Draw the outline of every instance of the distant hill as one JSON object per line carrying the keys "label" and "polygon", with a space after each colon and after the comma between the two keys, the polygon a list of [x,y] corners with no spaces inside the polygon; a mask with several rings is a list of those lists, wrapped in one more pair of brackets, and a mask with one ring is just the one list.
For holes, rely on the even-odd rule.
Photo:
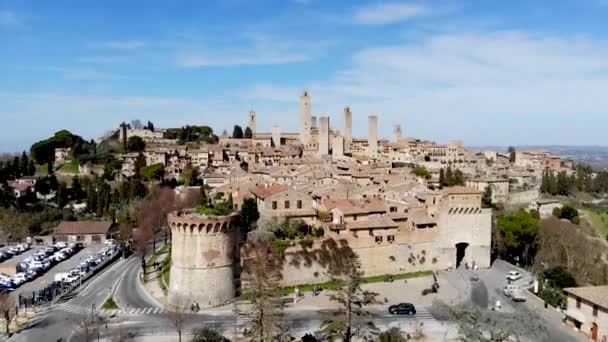
{"label": "distant hill", "polygon": [[[578,146],[556,145],[528,145],[526,146],[515,146],[516,149],[525,150],[542,150],[550,152],[568,159],[584,162],[599,170],[608,169],[608,146]],[[483,146],[481,147],[472,147],[475,149],[485,150],[486,149],[501,151],[506,152],[508,147],[504,146]]]}

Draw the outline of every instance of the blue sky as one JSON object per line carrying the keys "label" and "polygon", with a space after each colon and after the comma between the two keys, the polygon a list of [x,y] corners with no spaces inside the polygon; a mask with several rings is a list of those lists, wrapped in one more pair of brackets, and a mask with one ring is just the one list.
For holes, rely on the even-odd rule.
{"label": "blue sky", "polygon": [[333,128],[342,129],[342,108],[349,103],[353,112],[353,133],[363,136],[367,133],[367,115],[378,114],[380,135],[388,138],[394,124],[401,124],[406,135],[438,140],[463,139],[467,145],[568,144],[575,145],[608,145],[605,137],[608,126],[608,0],[520,1],[349,1],[303,0],[262,1],[244,0],[167,1],[50,1],[0,0],[0,130],[0,151],[9,152],[29,148],[30,144],[64,127],[87,138],[97,138],[123,121],[134,119],[151,120],[158,127],[173,127],[188,124],[207,124],[219,132],[236,124],[245,125],[248,110],[253,109],[258,113],[258,130],[268,130],[276,123],[284,130],[297,130],[299,94],[308,87],[313,99],[313,115],[329,115]]}

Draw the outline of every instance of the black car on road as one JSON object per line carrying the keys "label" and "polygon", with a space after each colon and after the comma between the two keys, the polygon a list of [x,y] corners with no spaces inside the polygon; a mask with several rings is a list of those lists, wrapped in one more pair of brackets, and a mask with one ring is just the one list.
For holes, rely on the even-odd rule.
{"label": "black car on road", "polygon": [[410,303],[400,303],[395,305],[391,305],[389,308],[389,313],[395,315],[412,315],[416,314],[416,310],[414,305]]}

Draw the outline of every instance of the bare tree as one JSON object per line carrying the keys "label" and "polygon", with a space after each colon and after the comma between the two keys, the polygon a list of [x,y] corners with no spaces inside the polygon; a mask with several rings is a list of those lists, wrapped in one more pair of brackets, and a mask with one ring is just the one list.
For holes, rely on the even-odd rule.
{"label": "bare tree", "polygon": [[581,231],[580,227],[566,220],[560,220],[555,217],[551,217],[542,221],[540,227],[538,235],[538,242],[539,248],[535,260],[535,267],[543,272],[545,266],[552,266],[563,265],[574,277],[579,284],[590,283],[602,283],[605,279],[597,279],[603,274],[602,270],[603,264],[602,259],[603,251],[603,247],[600,242],[589,238],[585,233]]}
{"label": "bare tree", "polygon": [[283,316],[283,303],[280,297],[278,284],[282,276],[282,267],[280,258],[274,254],[267,239],[262,236],[252,237],[255,235],[251,234],[248,242],[243,248],[243,271],[241,276],[243,283],[243,291],[245,296],[250,300],[252,305],[249,315],[252,320],[249,332],[253,342],[263,342],[271,340],[275,340],[277,335],[281,335],[280,323]]}
{"label": "bare tree", "polygon": [[[336,302],[340,308],[325,313],[325,317],[322,323],[321,330],[324,335],[331,339],[340,338],[345,342],[350,342],[355,335],[353,327],[354,320],[362,321],[371,316],[371,313],[365,309],[366,306],[378,303],[377,298],[377,293],[361,289],[363,273],[358,256],[353,252],[345,255],[344,263],[345,267],[343,271],[340,275],[332,274],[329,275],[337,285],[337,291],[329,295],[330,300]],[[378,332],[371,321],[367,319],[359,334],[365,338],[369,338]]]}
{"label": "bare tree", "polygon": [[10,336],[10,324],[14,319],[16,315],[16,301],[14,296],[10,295],[10,293],[5,292],[0,294],[0,311],[5,321],[5,333]]}
{"label": "bare tree", "polygon": [[77,332],[78,332],[79,336],[83,338],[85,342],[91,341],[94,337],[98,329],[97,323],[97,319],[92,312],[87,312],[82,315],[75,316],[72,321],[75,323]]}
{"label": "bare tree", "polygon": [[474,342],[498,342],[532,340],[542,340],[547,334],[547,330],[538,315],[524,307],[520,306],[517,312],[510,313],[488,310],[482,310],[477,307],[469,306],[450,306],[440,301],[435,300],[430,310],[436,318],[457,322],[459,328],[459,332],[462,340]]}
{"label": "bare tree", "polygon": [[189,318],[189,314],[187,310],[187,306],[189,302],[185,299],[181,299],[177,301],[177,305],[168,305],[169,309],[168,313],[167,318],[172,327],[177,331],[178,337],[179,342],[183,341],[182,340],[182,334],[187,323]]}
{"label": "bare tree", "polygon": [[149,227],[145,226],[141,226],[133,230],[133,247],[136,254],[140,259],[142,270],[145,275],[146,269],[146,262],[145,260],[147,247],[149,243],[149,241],[153,238],[153,234]]}
{"label": "bare tree", "polygon": [[[138,214],[138,227],[152,232],[153,250],[156,250],[156,241],[155,236],[167,226],[167,214],[176,209],[176,200],[174,191],[172,189],[165,187],[157,187],[152,192],[148,198],[143,202]],[[165,244],[167,241],[167,234],[165,234]]]}

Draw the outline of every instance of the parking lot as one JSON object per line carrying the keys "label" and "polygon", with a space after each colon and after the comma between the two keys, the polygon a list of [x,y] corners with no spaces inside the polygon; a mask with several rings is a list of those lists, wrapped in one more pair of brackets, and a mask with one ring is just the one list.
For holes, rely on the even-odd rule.
{"label": "parking lot", "polygon": [[[87,246],[70,257],[58,263],[48,270],[48,271],[34,279],[19,286],[13,293],[16,295],[22,294],[27,295],[31,295],[33,291],[39,290],[45,287],[55,280],[55,273],[65,272],[78,267],[81,261],[96,253],[102,249],[105,245],[99,244],[97,245]],[[48,246],[36,246],[31,249],[19,255],[15,255],[10,259],[6,260],[0,264],[0,267],[18,264],[20,261],[32,256],[38,251],[43,249]]]}

